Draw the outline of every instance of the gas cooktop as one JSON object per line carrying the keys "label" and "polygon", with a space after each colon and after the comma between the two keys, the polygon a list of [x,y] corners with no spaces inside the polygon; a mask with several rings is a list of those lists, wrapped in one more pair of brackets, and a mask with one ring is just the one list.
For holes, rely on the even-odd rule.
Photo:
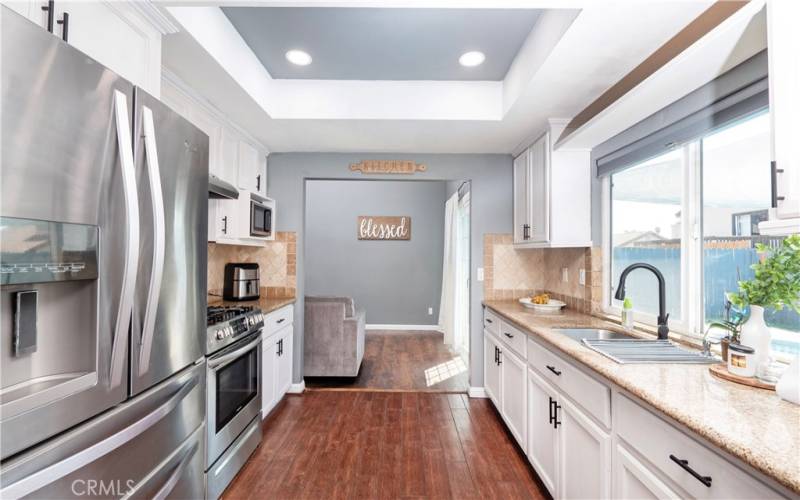
{"label": "gas cooktop", "polygon": [[207,331],[206,354],[209,355],[228,345],[233,343],[247,335],[257,331],[264,326],[263,314],[259,308],[251,306],[208,306],[207,311]]}

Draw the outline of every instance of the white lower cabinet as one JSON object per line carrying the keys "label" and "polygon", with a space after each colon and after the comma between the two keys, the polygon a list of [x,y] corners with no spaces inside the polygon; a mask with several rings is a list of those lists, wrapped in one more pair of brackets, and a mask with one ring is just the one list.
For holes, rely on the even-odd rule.
{"label": "white lower cabinet", "polygon": [[677,499],[682,497],[662,481],[657,475],[622,444],[617,444],[614,455],[613,492],[613,498],[623,500]]}
{"label": "white lower cabinet", "polygon": [[588,498],[599,499],[610,498],[611,488],[611,438],[609,433],[604,430],[566,397],[559,395],[555,414],[558,439],[558,498],[583,499]]}
{"label": "white lower cabinet", "polygon": [[[590,372],[531,335],[511,327],[494,312],[485,310],[484,325],[494,330],[484,329],[484,389],[550,494],[556,499],[646,499],[650,498],[761,499],[789,497],[780,486],[767,484],[743,465],[736,465],[719,450],[698,440],[687,429],[672,425],[664,415],[626,394],[622,389]],[[525,335],[527,340],[525,352],[520,352],[517,335]]]}
{"label": "white lower cabinet", "polygon": [[497,408],[500,409],[499,396],[500,398],[500,375],[499,352],[499,343],[488,331],[484,331],[484,367],[485,391],[487,395],[494,403]]}
{"label": "white lower cabinet", "polygon": [[501,412],[509,429],[524,452],[527,445],[526,440],[526,399],[527,395],[526,386],[526,362],[515,354],[509,349],[503,349],[500,358],[500,372]]}
{"label": "white lower cabinet", "polygon": [[528,369],[527,404],[528,408],[527,417],[528,426],[527,455],[532,465],[552,496],[556,498],[557,458],[558,441],[554,426],[553,413],[553,404],[557,392],[532,369]]}
{"label": "white lower cabinet", "polygon": [[[289,305],[266,316],[262,345],[262,418],[266,417],[269,413],[280,401],[290,388],[292,383],[293,345],[293,323],[291,322],[293,306]],[[271,322],[270,319],[275,317],[288,318],[288,321]]]}
{"label": "white lower cabinet", "polygon": [[550,493],[556,498],[588,498],[597,499],[610,497],[611,445],[611,436],[561,393],[550,385],[534,369],[529,369],[527,396],[528,448],[527,453],[530,461]]}

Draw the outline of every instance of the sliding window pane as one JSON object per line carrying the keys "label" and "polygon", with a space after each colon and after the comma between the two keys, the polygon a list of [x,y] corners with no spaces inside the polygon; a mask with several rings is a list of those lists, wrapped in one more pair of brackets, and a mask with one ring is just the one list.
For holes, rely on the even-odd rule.
{"label": "sliding window pane", "polygon": [[[621,272],[630,264],[640,262],[648,263],[659,269],[665,277],[667,297],[666,306],[672,320],[680,320],[682,316],[681,305],[681,260],[683,160],[683,149],[677,149],[613,175],[611,179],[611,233],[612,255],[611,263],[612,295],[617,285]],[[626,296],[632,300],[634,310],[654,315],[658,314],[658,287],[655,275],[645,270],[636,270],[629,275],[626,281]]]}
{"label": "sliding window pane", "polygon": [[[701,145],[703,173],[704,310],[706,323],[725,318],[725,293],[737,290],[737,282],[754,277],[750,266],[759,259],[754,246],[759,242],[773,246],[780,245],[782,238],[763,236],[759,234],[758,223],[767,219],[770,205],[770,133],[769,114],[763,113],[739,122],[704,138]],[[773,350],[797,350],[796,332],[800,331],[800,315],[788,310],[778,312],[768,310],[766,314],[767,323],[772,327],[774,339]]]}

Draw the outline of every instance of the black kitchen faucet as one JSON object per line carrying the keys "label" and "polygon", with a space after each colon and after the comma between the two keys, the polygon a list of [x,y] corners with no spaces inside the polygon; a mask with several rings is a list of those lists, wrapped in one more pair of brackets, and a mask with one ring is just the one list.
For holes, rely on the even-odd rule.
{"label": "black kitchen faucet", "polygon": [[620,300],[625,300],[625,282],[628,274],[632,271],[639,268],[647,269],[654,273],[658,281],[659,304],[658,325],[658,339],[668,339],[669,328],[667,324],[669,315],[666,311],[666,305],[665,282],[663,274],[655,267],[646,263],[635,263],[628,266],[622,271],[617,289],[615,295],[615,299]]}

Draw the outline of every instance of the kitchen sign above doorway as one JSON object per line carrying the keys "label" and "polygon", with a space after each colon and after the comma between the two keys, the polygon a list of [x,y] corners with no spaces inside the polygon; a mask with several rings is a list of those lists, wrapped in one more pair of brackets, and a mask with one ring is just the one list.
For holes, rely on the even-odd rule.
{"label": "kitchen sign above doorway", "polygon": [[403,241],[410,240],[411,236],[411,218],[406,216],[358,216],[357,222],[358,234],[358,240],[399,240]]}
{"label": "kitchen sign above doorway", "polygon": [[362,160],[362,162],[350,164],[350,171],[359,171],[363,174],[413,174],[417,172],[423,172],[427,170],[427,166],[423,164],[418,164],[411,160]]}

